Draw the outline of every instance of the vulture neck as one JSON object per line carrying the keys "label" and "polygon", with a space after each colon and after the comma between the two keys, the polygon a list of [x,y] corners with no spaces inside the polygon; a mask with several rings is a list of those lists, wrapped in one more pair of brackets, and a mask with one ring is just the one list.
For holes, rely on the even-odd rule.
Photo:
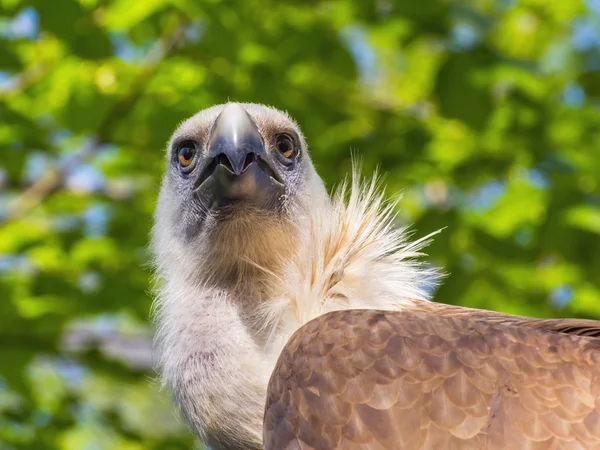
{"label": "vulture neck", "polygon": [[[415,259],[429,237],[408,243],[405,231],[394,226],[394,204],[386,204],[377,192],[377,182],[364,185],[353,181],[349,190],[343,185],[328,203],[310,209],[306,226],[297,227],[297,233],[288,233],[294,239],[281,245],[293,251],[277,253],[275,259],[260,261],[252,260],[260,248],[269,250],[264,241],[252,244],[244,259],[248,263],[235,270],[229,268],[202,281],[180,278],[185,258],[178,258],[168,268],[163,264],[164,287],[157,301],[159,330],[156,337],[158,361],[163,382],[171,388],[184,416],[191,426],[214,449],[262,448],[262,423],[267,384],[278,355],[291,335],[306,322],[329,311],[356,308],[399,309],[417,299],[427,299],[424,288],[435,281],[436,271],[422,267]],[[214,261],[220,255],[202,254],[205,260]]]}

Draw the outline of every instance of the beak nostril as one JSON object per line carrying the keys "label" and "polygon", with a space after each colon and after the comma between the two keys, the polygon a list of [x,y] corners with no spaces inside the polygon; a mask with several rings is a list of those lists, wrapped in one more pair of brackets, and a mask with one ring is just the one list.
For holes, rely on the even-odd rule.
{"label": "beak nostril", "polygon": [[225,167],[232,172],[234,172],[234,170],[230,160],[229,159],[226,154],[222,153],[217,156],[217,163]]}
{"label": "beak nostril", "polygon": [[255,161],[256,161],[256,157],[255,153],[251,153],[253,152],[247,154],[245,159],[242,171],[244,171],[249,165]]}

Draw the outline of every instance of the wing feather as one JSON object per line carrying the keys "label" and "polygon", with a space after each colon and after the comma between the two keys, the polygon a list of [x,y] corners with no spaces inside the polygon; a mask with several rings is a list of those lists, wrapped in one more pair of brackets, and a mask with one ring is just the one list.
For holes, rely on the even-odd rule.
{"label": "wing feather", "polygon": [[416,301],[415,306],[403,311],[351,310],[328,313],[312,321],[294,334],[281,354],[269,384],[264,426],[265,449],[428,449],[449,448],[600,449],[600,342],[599,323],[587,320],[540,320]]}

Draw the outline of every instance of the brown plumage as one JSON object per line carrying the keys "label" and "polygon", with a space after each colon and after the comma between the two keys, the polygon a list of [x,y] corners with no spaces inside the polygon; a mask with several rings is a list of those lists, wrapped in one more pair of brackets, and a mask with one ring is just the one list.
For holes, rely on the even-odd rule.
{"label": "brown plumage", "polygon": [[269,385],[264,427],[265,449],[404,449],[600,449],[600,327],[598,322],[587,320],[541,320],[424,302],[416,302],[402,311],[353,310],[328,313],[310,322],[294,334],[279,358]]}

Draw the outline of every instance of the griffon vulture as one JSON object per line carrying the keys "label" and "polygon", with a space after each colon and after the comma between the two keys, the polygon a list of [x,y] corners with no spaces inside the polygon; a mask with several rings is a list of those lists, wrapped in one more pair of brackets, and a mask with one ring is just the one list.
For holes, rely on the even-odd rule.
{"label": "griffon vulture", "polygon": [[427,239],[409,242],[405,231],[394,226],[393,204],[383,202],[376,182],[351,181],[330,198],[312,164],[301,131],[290,117],[275,109],[255,104],[230,103],[206,109],[182,123],[171,138],[167,151],[167,165],[156,210],[152,241],[158,275],[156,352],[159,371],[190,427],[214,449],[406,449],[600,449],[600,322],[581,320],[541,320],[427,302],[426,287],[436,275],[416,260]]}

